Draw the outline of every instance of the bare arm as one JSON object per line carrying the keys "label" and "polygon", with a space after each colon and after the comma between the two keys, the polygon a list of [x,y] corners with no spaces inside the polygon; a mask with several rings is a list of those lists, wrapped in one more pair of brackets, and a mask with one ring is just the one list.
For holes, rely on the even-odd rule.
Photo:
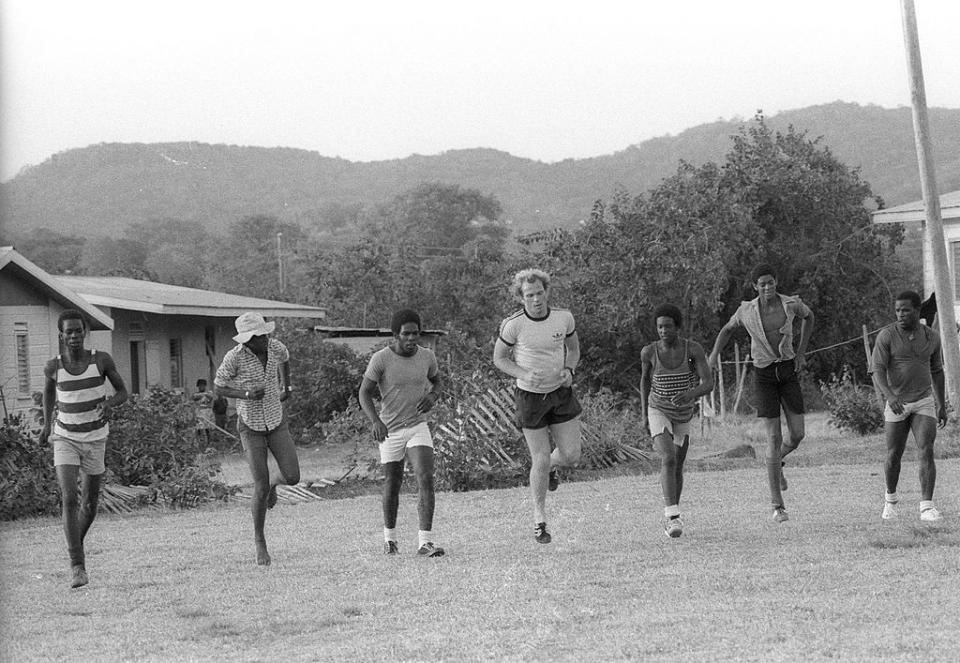
{"label": "bare arm", "polygon": [[419,402],[417,408],[417,412],[422,414],[430,411],[436,403],[439,398],[441,387],[439,372],[431,376],[427,376],[432,385],[431,391],[427,392]]}
{"label": "bare arm", "polygon": [[578,333],[575,331],[565,338],[566,355],[564,367],[565,371],[563,386],[568,387],[572,385],[575,370],[579,363],[580,357],[580,349]]}
{"label": "bare arm", "polygon": [[690,356],[693,358],[698,376],[700,381],[699,385],[674,397],[674,402],[678,405],[682,405],[694,402],[701,397],[711,392],[714,385],[714,381],[712,369],[707,363],[703,348],[698,343],[690,342],[689,347]]}
{"label": "bare arm", "polygon": [[494,349],[493,361],[495,366],[501,371],[512,377],[519,379],[527,379],[530,372],[522,368],[513,361],[510,347],[502,339],[497,338]]}
{"label": "bare arm", "polygon": [[734,317],[730,319],[721,329],[717,337],[713,348],[707,360],[708,365],[712,368],[718,365],[720,353],[727,344],[734,330],[739,324]]}
{"label": "bare arm", "polygon": [[100,370],[106,377],[116,392],[112,397],[107,399],[101,404],[102,416],[107,417],[114,407],[118,406],[125,402],[128,398],[128,393],[126,389],[124,381],[117,371],[114,360],[109,354],[98,352],[97,356],[100,363]]}
{"label": "bare arm", "polygon": [[382,442],[385,438],[387,434],[387,427],[380,418],[375,406],[373,398],[374,389],[378,387],[377,383],[369,378],[364,377],[358,393],[358,399],[362,409],[373,426],[373,431],[374,437],[377,442]]}
{"label": "bare arm", "polygon": [[279,363],[278,369],[280,381],[280,395],[279,399],[282,403],[289,398],[290,393],[288,389],[290,382],[290,372],[289,361]]}
{"label": "bare arm", "polygon": [[52,429],[54,407],[56,400],[56,360],[54,359],[48,362],[44,368],[45,380],[42,398],[43,424],[40,435],[40,442],[45,445]]}
{"label": "bare arm", "polygon": [[806,364],[805,352],[815,324],[815,316],[812,310],[809,310],[808,317],[802,318],[801,325],[801,331],[799,344],[796,350],[796,367],[798,371]]}
{"label": "bare arm", "polygon": [[938,425],[941,429],[947,424],[947,417],[945,401],[945,379],[943,369],[932,375],[935,398],[937,402],[937,411]]}
{"label": "bare arm", "polygon": [[651,356],[653,349],[653,345],[646,345],[641,352],[641,381],[640,385],[641,405],[642,416],[645,428],[649,434],[648,414],[649,402],[649,395],[651,388],[652,365]]}

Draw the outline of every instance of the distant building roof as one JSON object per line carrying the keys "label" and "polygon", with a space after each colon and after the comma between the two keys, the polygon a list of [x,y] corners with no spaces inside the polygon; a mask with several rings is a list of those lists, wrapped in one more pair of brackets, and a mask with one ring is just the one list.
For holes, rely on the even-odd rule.
{"label": "distant building roof", "polygon": [[61,276],[55,276],[55,281],[74,290],[91,303],[100,306],[167,315],[189,315],[234,318],[247,311],[254,311],[268,317],[325,318],[325,309],[284,302],[263,299],[122,277]]}
{"label": "distant building roof", "polygon": [[[923,199],[890,208],[879,210],[872,213],[873,223],[915,222],[926,220],[926,209]],[[960,219],[960,190],[943,194],[939,197],[942,219]]]}
{"label": "distant building roof", "polygon": [[81,311],[86,317],[92,330],[112,330],[114,326],[112,318],[92,304],[83,296],[35,264],[18,252],[11,246],[0,247],[0,270],[8,271],[14,276],[29,283],[48,297],[65,307]]}
{"label": "distant building roof", "polygon": [[[313,331],[324,333],[332,337],[340,338],[343,337],[393,337],[392,330],[387,328],[376,328],[338,327],[317,325],[313,327]],[[422,335],[429,335],[444,336],[448,334],[447,330],[429,329],[425,329],[420,331]]]}

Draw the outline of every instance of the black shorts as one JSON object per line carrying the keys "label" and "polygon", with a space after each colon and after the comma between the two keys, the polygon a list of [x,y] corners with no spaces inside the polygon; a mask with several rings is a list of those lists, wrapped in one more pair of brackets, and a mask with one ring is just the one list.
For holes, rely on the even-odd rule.
{"label": "black shorts", "polygon": [[779,418],[781,411],[781,404],[792,413],[799,414],[804,414],[804,403],[799,379],[796,372],[794,359],[775,363],[762,368],[756,368],[755,385],[758,411],[757,416],[761,418]]}
{"label": "black shorts", "polygon": [[519,388],[515,389],[515,399],[517,411],[517,424],[519,428],[538,429],[551,425],[564,423],[574,419],[583,411],[571,387],[561,387],[551,392],[544,394],[529,392]]}

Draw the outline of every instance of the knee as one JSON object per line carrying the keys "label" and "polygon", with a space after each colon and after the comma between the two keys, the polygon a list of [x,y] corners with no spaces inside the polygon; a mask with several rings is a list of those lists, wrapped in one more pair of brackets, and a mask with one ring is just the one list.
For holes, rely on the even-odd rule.
{"label": "knee", "polygon": [[579,446],[573,449],[559,449],[557,454],[559,462],[564,465],[571,465],[579,461],[581,453]]}
{"label": "knee", "polygon": [[435,491],[435,480],[433,472],[425,472],[417,477],[418,490],[422,493],[430,493]]}
{"label": "knee", "polygon": [[300,473],[299,469],[284,474],[284,479],[288,485],[294,485],[300,482]]}

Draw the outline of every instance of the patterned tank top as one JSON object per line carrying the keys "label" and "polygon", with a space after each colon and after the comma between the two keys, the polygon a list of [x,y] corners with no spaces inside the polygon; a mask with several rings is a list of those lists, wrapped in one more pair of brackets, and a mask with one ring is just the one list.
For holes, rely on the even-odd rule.
{"label": "patterned tank top", "polygon": [[78,375],[70,373],[64,366],[62,355],[57,357],[57,379],[56,394],[58,411],[54,427],[55,434],[77,442],[85,442],[106,439],[109,432],[108,422],[100,417],[99,405],[106,399],[105,377],[97,367],[96,350],[90,352],[89,363],[83,372]]}
{"label": "patterned tank top", "polygon": [[667,416],[679,422],[685,422],[692,418],[696,404],[692,403],[684,406],[676,406],[670,401],[673,397],[690,389],[699,384],[699,376],[693,369],[689,356],[689,340],[684,339],[684,358],[676,368],[667,368],[662,364],[659,354],[659,343],[654,344],[653,373],[651,379],[651,392],[649,404]]}

